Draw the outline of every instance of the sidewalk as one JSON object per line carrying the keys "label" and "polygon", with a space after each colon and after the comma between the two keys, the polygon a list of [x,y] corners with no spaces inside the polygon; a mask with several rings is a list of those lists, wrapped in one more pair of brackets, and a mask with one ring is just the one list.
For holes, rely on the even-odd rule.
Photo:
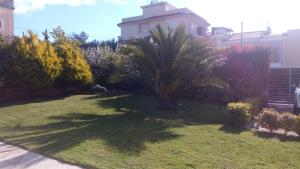
{"label": "sidewalk", "polygon": [[81,169],[83,168],[62,163],[56,160],[51,159],[41,155],[27,151],[23,149],[14,146],[3,144],[5,143],[0,142],[0,169]]}

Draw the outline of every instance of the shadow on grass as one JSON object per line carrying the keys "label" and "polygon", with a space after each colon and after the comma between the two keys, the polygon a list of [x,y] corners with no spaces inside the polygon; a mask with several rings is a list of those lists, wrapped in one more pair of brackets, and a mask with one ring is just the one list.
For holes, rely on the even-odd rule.
{"label": "shadow on grass", "polygon": [[225,117],[225,113],[223,109],[218,106],[207,103],[200,103],[194,100],[190,99],[179,99],[177,108],[169,110],[162,110],[158,108],[159,99],[156,95],[133,94],[126,94],[122,95],[112,94],[106,94],[102,95],[94,95],[85,99],[96,99],[97,106],[104,108],[113,109],[118,112],[130,112],[136,114],[150,116],[154,118],[159,118],[171,120],[180,120],[186,124],[223,124]]}
{"label": "shadow on grass", "polygon": [[270,139],[277,139],[283,142],[298,142],[300,141],[300,137],[292,136],[286,136],[281,134],[275,133],[271,134],[273,133],[262,131],[257,131],[253,134],[256,136],[261,138]]}
{"label": "shadow on grass", "polygon": [[35,151],[49,155],[53,155],[59,152],[73,147],[87,140],[92,140],[96,139],[101,140],[110,147],[128,155],[137,155],[146,149],[145,143],[154,143],[166,141],[178,138],[182,136],[171,131],[170,128],[175,128],[182,127],[186,125],[203,124],[220,124],[223,118],[223,113],[220,113],[220,107],[206,104],[194,103],[190,101],[182,101],[182,106],[175,110],[165,111],[157,109],[157,97],[150,95],[112,94],[92,95],[83,99],[88,100],[92,100],[100,108],[113,109],[115,114],[102,114],[90,112],[86,113],[78,112],[67,112],[61,115],[49,117],[50,122],[46,124],[34,126],[24,126],[4,129],[10,132],[16,132],[13,136],[2,138],[14,144],[23,146],[32,145],[36,146]]}
{"label": "shadow on grass", "polygon": [[28,98],[20,99],[12,101],[11,100],[9,101],[1,101],[0,99],[0,108],[14,106],[29,104],[36,103],[41,103],[49,101],[61,100],[67,98],[65,97],[70,97],[68,96],[62,96],[58,97],[51,97],[33,98],[35,99]]}
{"label": "shadow on grass", "polygon": [[54,116],[50,119],[55,121],[55,122],[39,126],[22,127],[21,131],[26,133],[25,134],[4,138],[10,140],[13,144],[22,145],[32,144],[40,146],[34,150],[48,154],[54,154],[58,152],[72,147],[87,140],[99,139],[104,140],[106,144],[122,152],[128,153],[133,155],[139,153],[145,149],[145,142],[151,142],[151,143],[170,140],[180,137],[180,136],[168,130],[168,128],[175,127],[179,127],[182,125],[175,123],[170,123],[163,120],[150,118],[140,117],[132,114],[108,115],[102,116],[93,114],[72,113],[62,116]]}
{"label": "shadow on grass", "polygon": [[247,129],[236,128],[225,124],[226,125],[224,125],[220,128],[218,129],[221,131],[226,132],[224,133],[237,134],[241,134],[243,132],[247,131]]}

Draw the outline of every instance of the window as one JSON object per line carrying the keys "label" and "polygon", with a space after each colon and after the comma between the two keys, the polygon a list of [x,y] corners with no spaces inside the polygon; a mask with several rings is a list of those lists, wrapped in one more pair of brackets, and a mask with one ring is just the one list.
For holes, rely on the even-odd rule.
{"label": "window", "polygon": [[203,36],[203,28],[202,27],[198,27],[197,29],[197,33],[199,36]]}

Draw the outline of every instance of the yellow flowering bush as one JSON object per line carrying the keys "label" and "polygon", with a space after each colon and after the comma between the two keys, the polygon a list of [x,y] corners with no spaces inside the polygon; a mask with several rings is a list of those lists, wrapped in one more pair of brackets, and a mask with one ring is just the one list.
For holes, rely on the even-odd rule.
{"label": "yellow flowering bush", "polygon": [[244,127],[250,122],[252,113],[253,113],[253,106],[247,103],[243,103],[239,102],[235,103],[235,102],[233,103],[229,103],[227,106],[227,113],[228,123],[236,127]]}
{"label": "yellow flowering bush", "polygon": [[81,85],[85,86],[91,84],[93,80],[93,76],[89,65],[85,59],[79,47],[68,41],[64,41],[56,44],[56,49],[59,56],[61,57],[62,61],[63,70],[59,80],[60,85]]}
{"label": "yellow flowering bush", "polygon": [[43,41],[39,40],[37,35],[29,31],[29,35],[25,35],[17,39],[10,45],[9,50],[10,57],[8,62],[9,66],[8,71],[8,79],[11,84],[19,87],[34,88],[38,88],[51,87],[54,83],[56,79],[61,73],[62,69],[61,61],[56,52],[54,47],[47,41],[43,40]]}

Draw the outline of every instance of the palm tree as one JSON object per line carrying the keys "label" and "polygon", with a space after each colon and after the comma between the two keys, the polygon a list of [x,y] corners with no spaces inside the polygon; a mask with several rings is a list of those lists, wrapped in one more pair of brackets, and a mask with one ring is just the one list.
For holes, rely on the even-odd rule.
{"label": "palm tree", "polygon": [[129,43],[126,48],[127,54],[134,56],[135,60],[147,83],[153,88],[160,98],[160,105],[165,108],[173,107],[175,102],[176,97],[182,89],[197,85],[211,82],[211,68],[212,68],[221,62],[215,54],[214,49],[210,47],[204,40],[190,37],[186,32],[185,26],[181,25],[174,29],[175,30],[169,29],[165,30],[162,26],[157,25],[156,29],[150,32],[150,36],[143,39],[137,39]]}

